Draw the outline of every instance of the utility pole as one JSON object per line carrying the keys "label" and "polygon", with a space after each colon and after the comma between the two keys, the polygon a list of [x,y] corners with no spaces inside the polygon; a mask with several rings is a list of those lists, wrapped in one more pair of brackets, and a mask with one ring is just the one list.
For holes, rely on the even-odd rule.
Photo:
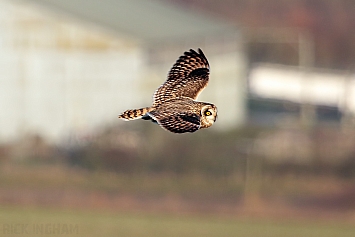
{"label": "utility pole", "polygon": [[307,85],[309,82],[309,76],[311,71],[314,66],[314,41],[309,33],[302,31],[298,33],[298,44],[299,64],[299,68],[302,74],[301,83],[301,106],[300,117],[301,123],[305,128],[312,127],[316,122],[316,113],[315,106],[309,102],[309,97],[310,93],[307,89]]}
{"label": "utility pole", "polygon": [[[316,113],[314,105],[311,104],[309,96],[311,92],[307,91],[310,71],[314,66],[314,41],[310,34],[306,32],[292,28],[260,28],[256,29],[248,29],[244,30],[247,39],[246,43],[250,42],[251,37],[253,42],[279,44],[297,44],[298,46],[295,53],[298,53],[298,65],[302,76],[301,81],[301,100],[300,123],[306,128],[312,127],[316,121]],[[254,140],[248,150],[246,166],[245,185],[244,193],[245,207],[249,210],[253,211],[256,208],[260,208],[259,204],[261,204],[260,191],[263,182],[262,171],[262,159],[255,154],[254,149],[254,145],[255,141]]]}

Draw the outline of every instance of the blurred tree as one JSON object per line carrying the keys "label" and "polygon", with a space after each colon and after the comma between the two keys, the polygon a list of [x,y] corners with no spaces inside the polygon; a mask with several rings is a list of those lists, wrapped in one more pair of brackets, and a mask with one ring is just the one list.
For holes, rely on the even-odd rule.
{"label": "blurred tree", "polygon": [[[165,0],[181,4],[186,7],[204,11],[215,16],[229,20],[239,26],[254,28],[265,27],[288,27],[305,30],[313,34],[315,41],[315,66],[320,67],[340,69],[354,69],[355,47],[353,43],[355,40],[355,1],[349,0],[341,0],[337,1],[329,0],[272,0],[268,1],[258,0],[244,0],[224,1],[202,0]],[[257,46],[252,42],[253,47],[259,47],[259,51],[250,55],[251,62],[258,62],[262,61],[275,62],[282,62],[290,64],[295,62],[289,59],[289,54],[285,51],[281,50],[283,53],[275,55],[278,50],[273,47],[286,47],[283,45],[273,46],[272,50],[268,45]]]}

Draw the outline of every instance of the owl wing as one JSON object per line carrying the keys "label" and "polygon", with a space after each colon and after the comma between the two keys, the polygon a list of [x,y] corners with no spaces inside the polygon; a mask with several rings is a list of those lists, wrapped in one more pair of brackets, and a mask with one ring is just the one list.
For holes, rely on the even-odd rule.
{"label": "owl wing", "polygon": [[209,64],[207,59],[200,48],[197,52],[192,49],[189,51],[185,52],[184,55],[180,56],[169,72],[167,80],[155,91],[153,98],[153,105],[161,104],[163,102],[173,98],[180,97],[187,97],[195,100],[202,90],[207,86],[209,78]]}
{"label": "owl wing", "polygon": [[197,131],[200,127],[200,117],[196,114],[190,112],[186,112],[178,113],[178,112],[171,114],[164,113],[160,113],[156,111],[152,111],[152,112],[147,113],[151,118],[157,122],[160,126],[169,131],[174,133],[178,133],[193,132]]}

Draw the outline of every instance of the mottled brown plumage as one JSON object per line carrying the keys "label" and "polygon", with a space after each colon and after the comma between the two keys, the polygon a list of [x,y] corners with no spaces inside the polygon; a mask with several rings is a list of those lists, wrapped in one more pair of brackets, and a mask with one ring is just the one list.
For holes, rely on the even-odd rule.
{"label": "mottled brown plumage", "polygon": [[178,97],[187,97],[195,100],[203,89],[207,86],[209,78],[209,64],[206,58],[201,49],[198,49],[199,53],[191,49],[178,59],[169,72],[167,80],[156,90],[153,96],[153,106],[157,104],[161,104],[167,100]]}
{"label": "mottled brown plumage", "polygon": [[204,88],[207,86],[209,78],[209,64],[201,49],[197,52],[191,49],[186,52],[178,59],[169,72],[167,80],[156,90],[153,96],[153,106],[140,109],[128,110],[123,113],[118,117],[127,120],[131,120],[140,118],[157,122],[160,126],[169,131],[176,133],[194,132],[202,128],[210,127],[215,121],[217,117],[217,108],[213,104],[195,101]]}

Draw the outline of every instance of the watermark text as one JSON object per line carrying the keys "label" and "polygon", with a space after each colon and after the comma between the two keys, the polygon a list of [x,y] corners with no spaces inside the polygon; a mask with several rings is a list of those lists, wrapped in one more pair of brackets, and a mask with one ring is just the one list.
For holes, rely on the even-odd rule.
{"label": "watermark text", "polygon": [[0,233],[2,232],[3,235],[24,235],[29,234],[34,235],[32,234],[48,236],[49,235],[67,235],[78,234],[79,232],[79,227],[77,224],[57,223],[45,223],[35,224],[13,223],[5,224],[7,223],[1,225],[2,229]]}

